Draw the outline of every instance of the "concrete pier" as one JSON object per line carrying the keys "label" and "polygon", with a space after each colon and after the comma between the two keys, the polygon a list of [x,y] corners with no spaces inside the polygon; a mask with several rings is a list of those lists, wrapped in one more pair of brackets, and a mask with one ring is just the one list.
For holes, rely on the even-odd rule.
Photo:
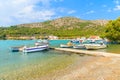
{"label": "concrete pier", "polygon": [[86,54],[98,56],[111,57],[120,57],[120,54],[117,54],[105,52],[92,51],[84,50],[80,50],[67,48],[53,48],[56,50],[64,51],[76,53],[81,54]]}

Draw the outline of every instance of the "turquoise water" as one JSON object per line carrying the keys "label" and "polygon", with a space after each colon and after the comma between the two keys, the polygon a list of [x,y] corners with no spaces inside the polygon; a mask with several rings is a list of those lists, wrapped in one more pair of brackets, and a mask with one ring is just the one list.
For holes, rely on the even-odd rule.
{"label": "turquoise water", "polygon": [[[18,74],[20,77],[20,79],[17,79],[17,80],[21,80],[21,77],[23,80],[27,78],[29,76],[31,76],[32,72],[34,72],[35,69],[38,70],[38,73],[36,70],[36,73],[34,74],[38,74],[39,73],[41,75],[48,73],[48,71],[50,71],[54,69],[54,68],[57,69],[63,68],[69,64],[70,64],[77,58],[77,54],[76,56],[72,55],[71,56],[68,54],[63,54],[63,52],[52,50],[37,52],[33,53],[25,54],[22,52],[11,52],[10,48],[14,46],[23,46],[25,45],[30,46],[34,45],[35,40],[0,40],[0,80],[2,79],[9,80],[16,80],[16,78],[18,78]],[[65,43],[69,42],[65,40],[56,41],[52,40],[51,42],[50,40],[50,46],[54,47],[59,46],[60,43]],[[27,77],[25,78],[26,77],[22,78],[21,76],[24,76],[23,75]],[[11,75],[13,76],[14,74],[14,77],[11,77]],[[36,75],[34,75],[32,76],[36,77]],[[34,70],[31,69],[35,68],[34,69]],[[30,74],[27,73],[29,72]],[[61,65],[62,63],[62,67]]]}
{"label": "turquoise water", "polygon": [[71,40],[51,40],[50,42],[50,46],[55,47],[59,47],[61,43],[62,44],[65,44]]}
{"label": "turquoise water", "polygon": [[[12,40],[4,40],[6,41],[2,40],[0,42],[0,70],[1,68],[0,72],[6,72],[7,70],[6,69],[10,70],[8,69],[11,68],[12,70],[13,65],[15,68],[16,65],[20,63],[23,64],[25,64],[21,62],[25,61],[26,58],[27,60],[27,56],[22,55],[19,51],[18,53],[16,52],[17,53],[12,53],[10,50],[11,47],[16,46],[22,46],[26,44],[27,45],[29,45],[35,42],[33,41],[24,41],[20,40],[22,41]],[[9,68],[6,66],[11,66]],[[3,68],[5,69],[2,69]]]}
{"label": "turquoise water", "polygon": [[[18,80],[24,80],[31,74],[35,77],[37,77],[38,76],[34,76],[32,72],[36,70],[36,71],[35,75],[38,74],[42,75],[47,73],[44,72],[49,72],[54,69],[59,69],[64,68],[73,63],[77,60],[76,59],[80,58],[80,56],[76,54],[70,54],[69,52],[65,52],[52,50],[37,52],[33,53],[25,54],[22,52],[11,52],[10,49],[11,47],[16,46],[22,46],[26,45],[30,46],[34,45],[35,40],[0,40],[0,80],[3,79],[8,80],[17,80],[16,77],[18,78],[18,74],[20,77],[20,79],[17,79]],[[120,53],[120,45],[108,45],[110,46],[106,49],[102,49],[101,51],[111,52],[116,53]],[[62,43],[64,44],[68,42],[70,40],[51,40],[50,42],[50,46],[53,47],[60,47],[58,46]],[[27,72],[31,73],[29,75],[25,73]],[[14,75],[14,77],[9,77],[12,75]],[[22,79],[23,74],[24,76],[26,75],[26,77],[23,77]],[[87,57],[88,59],[89,57],[89,56]],[[86,59],[86,57],[84,58]],[[39,72],[40,71],[42,72]]]}
{"label": "turquoise water", "polygon": [[[53,51],[49,51],[39,52],[35,52],[35,54],[33,53],[27,54],[27,55],[22,52],[11,52],[10,48],[14,46],[23,46],[25,45],[30,46],[34,45],[35,40],[0,40],[0,68],[3,67],[7,66],[7,65],[11,66],[19,64],[26,65],[26,63],[28,63],[32,61],[34,62],[35,60],[39,59],[43,60],[44,57],[44,59],[50,57],[51,55],[50,53],[54,53],[52,55],[53,55],[57,52]],[[50,46],[54,47],[59,46],[59,43],[65,43],[69,41],[61,40],[59,41],[50,41]],[[1,73],[3,71],[1,70],[0,70]]]}

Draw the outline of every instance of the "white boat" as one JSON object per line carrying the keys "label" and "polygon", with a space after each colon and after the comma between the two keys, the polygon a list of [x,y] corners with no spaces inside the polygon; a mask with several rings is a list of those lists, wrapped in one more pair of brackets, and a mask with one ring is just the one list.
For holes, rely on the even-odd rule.
{"label": "white boat", "polygon": [[49,43],[49,41],[47,40],[39,40],[35,42],[35,46],[48,45]]}
{"label": "white boat", "polygon": [[91,49],[102,49],[107,47],[107,45],[103,43],[104,44],[85,44],[85,48],[90,50]]}
{"label": "white boat", "polygon": [[60,47],[63,48],[69,48],[73,47],[73,45],[61,44],[60,43]]}
{"label": "white boat", "polygon": [[25,46],[23,49],[23,52],[27,53],[32,52],[36,52],[45,50],[49,48],[49,46],[47,45],[42,45],[40,46],[28,47]]}
{"label": "white boat", "polygon": [[73,44],[70,42],[66,43],[68,44],[60,44],[60,47],[63,48],[69,48],[73,47]]}
{"label": "white boat", "polygon": [[78,49],[84,49],[85,47],[85,45],[81,44],[77,44],[79,45],[74,45],[73,48]]}

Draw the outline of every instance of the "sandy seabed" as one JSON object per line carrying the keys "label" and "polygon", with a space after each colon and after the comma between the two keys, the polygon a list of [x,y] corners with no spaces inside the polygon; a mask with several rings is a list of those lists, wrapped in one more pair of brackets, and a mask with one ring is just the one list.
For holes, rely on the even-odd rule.
{"label": "sandy seabed", "polygon": [[74,64],[70,66],[65,69],[57,71],[45,76],[35,79],[30,79],[33,80],[120,80],[120,58],[116,58],[104,57],[97,57],[93,59],[91,58],[87,59],[82,62],[80,62],[78,61],[74,63]]}
{"label": "sandy seabed", "polygon": [[[49,69],[45,68],[40,65],[36,65],[28,67],[24,69],[13,72],[15,73],[10,73],[3,76],[1,74],[0,79],[1,80],[120,80],[120,58],[117,58],[97,56],[82,55],[83,57],[77,55],[78,58],[71,64],[71,61],[74,61],[69,59],[73,59],[73,56],[69,57],[68,56],[62,57],[62,60],[58,58],[58,61],[54,61],[58,63],[49,63],[48,61],[47,65],[50,65],[49,68],[53,70],[48,71]],[[49,72],[48,74],[44,73],[45,70],[47,69],[47,72]],[[50,64],[55,65],[57,66],[51,66]],[[52,62],[55,59],[51,59]],[[41,74],[42,70],[43,72]],[[68,64],[65,63],[67,62]],[[43,74],[45,75],[40,75]],[[61,65],[62,63],[62,67]]]}

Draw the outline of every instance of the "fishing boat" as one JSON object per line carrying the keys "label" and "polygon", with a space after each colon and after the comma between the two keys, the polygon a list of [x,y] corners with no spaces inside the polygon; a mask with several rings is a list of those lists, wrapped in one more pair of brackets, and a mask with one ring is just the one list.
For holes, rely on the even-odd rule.
{"label": "fishing boat", "polygon": [[40,46],[28,47],[24,46],[23,51],[24,52],[26,53],[35,52],[41,51],[49,49],[49,46],[47,45],[42,45]]}
{"label": "fishing boat", "polygon": [[36,52],[45,50],[49,49],[49,41],[47,40],[37,40],[34,45],[35,46],[31,47],[24,46],[23,51],[23,52],[27,53],[32,52]]}
{"label": "fishing boat", "polygon": [[107,45],[103,44],[87,44],[86,43],[85,48],[90,50],[91,49],[102,49],[107,47]]}
{"label": "fishing boat", "polygon": [[75,43],[79,43],[80,41],[76,39],[74,39],[69,42]]}
{"label": "fishing boat", "polygon": [[35,46],[48,45],[49,43],[49,41],[47,40],[38,40],[35,42]]}
{"label": "fishing boat", "polygon": [[84,44],[86,49],[102,49],[107,47],[107,45],[102,41],[104,40],[97,40],[89,44]]}
{"label": "fishing boat", "polygon": [[85,47],[85,45],[83,44],[77,44],[73,46],[73,48],[78,49],[84,49]]}
{"label": "fishing boat", "polygon": [[60,44],[60,47],[63,48],[72,48],[74,46],[65,44]]}
{"label": "fishing boat", "polygon": [[73,44],[70,42],[66,43],[68,44],[60,44],[60,47],[63,48],[69,48],[73,47]]}

